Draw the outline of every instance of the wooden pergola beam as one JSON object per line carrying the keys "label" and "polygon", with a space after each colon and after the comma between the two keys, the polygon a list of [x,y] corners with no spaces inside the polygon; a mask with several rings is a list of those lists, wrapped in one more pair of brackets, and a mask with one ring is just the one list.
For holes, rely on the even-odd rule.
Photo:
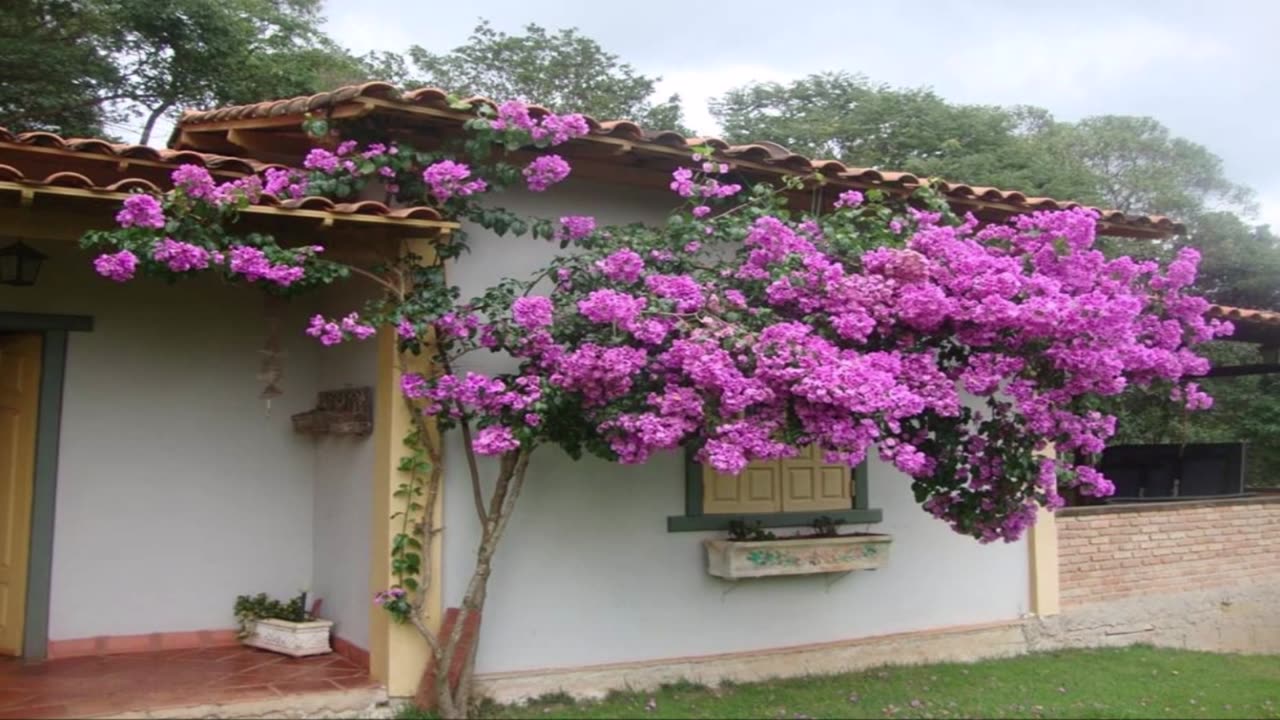
{"label": "wooden pergola beam", "polygon": [[1254,364],[1248,364],[1221,366],[1212,367],[1205,377],[1234,377],[1280,373],[1280,363],[1258,363]]}

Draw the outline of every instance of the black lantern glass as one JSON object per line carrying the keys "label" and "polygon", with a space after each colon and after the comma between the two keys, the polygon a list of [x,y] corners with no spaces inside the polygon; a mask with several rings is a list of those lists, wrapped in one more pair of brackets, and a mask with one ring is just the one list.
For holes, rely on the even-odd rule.
{"label": "black lantern glass", "polygon": [[48,256],[18,241],[0,249],[0,284],[18,286],[29,286],[34,285],[44,261]]}

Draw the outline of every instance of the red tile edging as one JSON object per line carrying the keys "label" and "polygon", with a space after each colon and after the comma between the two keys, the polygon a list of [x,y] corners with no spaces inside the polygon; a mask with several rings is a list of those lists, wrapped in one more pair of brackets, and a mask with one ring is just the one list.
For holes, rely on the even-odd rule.
{"label": "red tile edging", "polygon": [[363,669],[367,673],[370,668],[370,655],[368,651],[341,637],[334,635],[332,638],[332,645],[334,650],[337,654]]}
{"label": "red tile edging", "polygon": [[163,632],[145,634],[102,636],[57,640],[48,642],[47,655],[49,659],[155,651],[163,650],[195,649],[234,646],[238,644],[237,631],[233,629]]}
{"label": "red tile edging", "polygon": [[[239,642],[236,630],[230,629],[164,632],[130,635],[100,636],[49,641],[46,657],[50,659],[171,650],[196,649],[236,646]],[[345,639],[335,635],[332,639],[334,652],[368,672],[370,665],[370,656],[367,650]]]}

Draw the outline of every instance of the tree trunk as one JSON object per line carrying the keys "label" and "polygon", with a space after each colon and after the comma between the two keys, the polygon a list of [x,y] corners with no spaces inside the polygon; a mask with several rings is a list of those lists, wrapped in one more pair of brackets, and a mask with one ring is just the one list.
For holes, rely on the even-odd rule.
{"label": "tree trunk", "polygon": [[[469,718],[472,707],[472,688],[476,655],[488,584],[492,571],[492,562],[524,482],[531,449],[523,449],[504,455],[477,551],[475,567],[456,619],[446,637],[436,639],[440,650],[435,659],[434,691],[440,716],[449,720]],[[450,681],[457,652],[465,652],[455,688]],[[465,629],[474,622],[475,631],[469,642],[464,644]]]}
{"label": "tree trunk", "polygon": [[172,107],[172,103],[165,102],[154,109],[149,115],[145,123],[139,142],[140,146],[148,144],[155,125],[159,119],[166,111]]}

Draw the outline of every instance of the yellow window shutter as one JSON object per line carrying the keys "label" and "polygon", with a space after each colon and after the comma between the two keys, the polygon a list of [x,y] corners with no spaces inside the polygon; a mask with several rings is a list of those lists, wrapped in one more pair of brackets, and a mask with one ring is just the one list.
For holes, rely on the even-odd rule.
{"label": "yellow window shutter", "polygon": [[708,514],[742,514],[779,512],[782,507],[781,466],[777,461],[752,463],[740,474],[735,476],[718,473],[709,465],[703,465],[703,513]]}
{"label": "yellow window shutter", "polygon": [[853,503],[851,471],[847,466],[827,463],[823,460],[821,451],[815,446],[809,446],[803,450],[799,456],[781,461],[782,487],[782,510],[788,512],[807,512],[829,510],[849,510]]}

